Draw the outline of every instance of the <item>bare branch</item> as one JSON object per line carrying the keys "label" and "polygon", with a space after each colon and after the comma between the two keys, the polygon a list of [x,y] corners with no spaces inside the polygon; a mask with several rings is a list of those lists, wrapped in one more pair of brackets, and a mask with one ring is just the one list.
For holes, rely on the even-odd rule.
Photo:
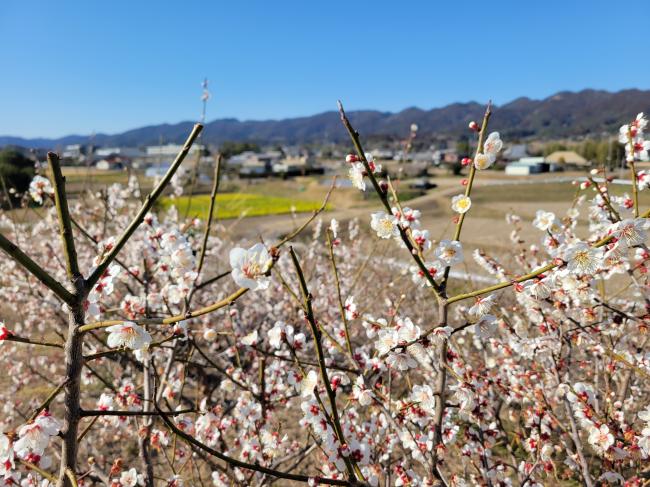
{"label": "bare branch", "polygon": [[47,158],[53,177],[54,199],[58,217],[60,231],[66,262],[66,266],[68,277],[71,282],[81,276],[78,265],[78,262],[68,205],[65,187],[65,178],[62,174],[59,157],[56,153],[48,152]]}
{"label": "bare branch", "polygon": [[73,303],[75,299],[74,295],[70,292],[60,283],[27,255],[16,245],[0,233],[0,248],[15,260],[66,303],[69,304]]}

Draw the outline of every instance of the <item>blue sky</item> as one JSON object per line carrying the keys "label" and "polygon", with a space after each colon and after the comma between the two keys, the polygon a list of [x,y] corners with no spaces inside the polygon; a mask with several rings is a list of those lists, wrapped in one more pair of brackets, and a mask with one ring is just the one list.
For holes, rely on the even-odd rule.
{"label": "blue sky", "polygon": [[208,107],[208,119],[228,117],[260,119],[302,116],[333,109],[339,97],[349,109],[367,108],[396,111],[413,105],[428,109],[457,101],[494,101],[499,104],[523,95],[539,99],[561,90],[650,88],[650,66],[645,55],[643,36],[650,20],[650,4],[638,1],[628,7],[617,1],[414,1],[316,0],[206,1],[61,1],[1,0],[0,9],[0,134],[30,137],[99,132],[113,133],[145,125],[199,119],[201,80],[208,76],[213,96]]}

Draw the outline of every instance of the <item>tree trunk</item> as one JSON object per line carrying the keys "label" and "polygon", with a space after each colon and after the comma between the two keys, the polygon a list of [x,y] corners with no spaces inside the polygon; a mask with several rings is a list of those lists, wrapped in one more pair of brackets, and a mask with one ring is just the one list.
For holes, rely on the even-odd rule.
{"label": "tree trunk", "polygon": [[[66,473],[66,469],[76,475],[76,462],[78,446],[77,436],[81,410],[80,405],[80,379],[83,366],[82,343],[82,335],[78,330],[80,326],[84,325],[85,311],[81,298],[79,302],[70,307],[69,316],[69,327],[64,349],[65,353],[66,383],[64,390],[64,420],[61,435],[63,439],[59,477],[56,487],[71,487],[74,486]],[[77,296],[84,296],[83,287],[83,278],[77,280]]]}

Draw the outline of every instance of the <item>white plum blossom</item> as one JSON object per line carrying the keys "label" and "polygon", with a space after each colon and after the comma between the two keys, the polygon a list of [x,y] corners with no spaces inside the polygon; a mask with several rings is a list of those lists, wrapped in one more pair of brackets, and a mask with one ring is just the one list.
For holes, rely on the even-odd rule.
{"label": "white plum blossom", "polygon": [[631,162],[636,160],[647,161],[650,157],[650,141],[644,140],[644,131],[648,122],[643,113],[639,113],[636,118],[632,123],[621,126],[619,130],[619,142],[624,145],[626,153],[626,161]]}
{"label": "white plum blossom", "polygon": [[434,253],[435,257],[441,261],[446,266],[451,266],[459,263],[463,261],[463,252],[461,243],[459,241],[441,240]]}
{"label": "white plum blossom", "polygon": [[593,427],[590,432],[588,440],[591,445],[595,447],[598,451],[603,452],[607,451],[614,443],[614,437],[609,428],[606,424],[602,424],[599,428]]}
{"label": "white plum blossom", "polygon": [[24,456],[29,451],[41,457],[48,446],[51,438],[58,435],[61,428],[60,423],[45,410],[39,414],[33,422],[22,426],[18,431],[18,435],[19,439],[14,443],[14,449],[20,456]]}
{"label": "white plum blossom", "polygon": [[376,212],[371,215],[371,227],[381,239],[388,239],[398,237],[400,234],[398,224],[398,219],[394,216],[381,211],[380,212]]}
{"label": "white plum blossom", "polygon": [[273,328],[271,328],[267,334],[269,338],[269,343],[272,347],[276,348],[280,348],[282,344],[282,338],[285,333],[285,325],[282,321],[278,321]]}
{"label": "white plum blossom", "polygon": [[647,232],[648,224],[646,219],[640,218],[628,219],[620,221],[614,224],[611,229],[612,235],[620,242],[629,247],[631,247],[645,243],[647,240]]}
{"label": "white plum blossom", "polygon": [[408,207],[404,207],[400,212],[400,209],[396,207],[392,207],[391,210],[392,214],[398,219],[399,223],[402,228],[409,228],[415,229],[419,227],[420,223],[419,219],[422,213],[418,210],[414,210]]}
{"label": "white plum blossom", "polygon": [[469,386],[463,384],[456,388],[454,397],[459,403],[460,412],[467,414],[475,408],[476,404],[476,396]]}
{"label": "white plum blossom", "polygon": [[35,202],[39,204],[43,204],[43,196],[54,196],[54,191],[49,179],[39,175],[35,175],[29,186],[29,193],[31,197]]}
{"label": "white plum blossom", "polygon": [[546,280],[537,278],[526,282],[524,286],[524,290],[531,298],[536,300],[548,298],[551,294],[551,290]]}
{"label": "white plum blossom", "polygon": [[213,342],[217,339],[218,335],[218,333],[215,329],[211,328],[206,328],[203,333],[203,339],[209,342]]}
{"label": "white plum blossom", "polygon": [[494,304],[497,295],[492,294],[492,295],[485,297],[477,297],[475,303],[469,308],[468,312],[468,316],[471,322],[475,322],[479,320],[487,314],[488,314]]}
{"label": "white plum blossom", "polygon": [[380,173],[382,170],[382,166],[379,164],[377,164],[372,153],[370,153],[366,152],[364,155],[372,173],[375,174]]}
{"label": "white plum blossom", "polygon": [[354,296],[349,296],[345,301],[344,305],[344,309],[346,320],[353,320],[358,318],[359,314],[357,310],[357,306],[355,302]]}
{"label": "white plum blossom", "polygon": [[377,334],[378,338],[375,342],[375,346],[380,355],[386,354],[394,347],[398,344],[398,336],[395,330],[391,328],[392,329],[380,329]]}
{"label": "white plum blossom", "polygon": [[362,191],[366,191],[366,184],[364,179],[365,169],[364,165],[359,162],[355,163],[352,163],[350,167],[348,172],[348,176],[353,186],[358,189]]}
{"label": "white plum blossom", "polygon": [[559,222],[556,217],[555,213],[542,210],[537,210],[536,217],[533,222],[533,225],[540,230],[544,231],[548,231],[552,233],[557,233],[559,230]]}
{"label": "white plum blossom", "polygon": [[495,331],[497,327],[497,318],[493,315],[487,314],[480,317],[475,323],[474,329],[479,338],[483,340],[487,340],[492,336]]}
{"label": "white plum blossom", "polygon": [[491,132],[488,136],[484,143],[484,147],[483,148],[485,153],[493,155],[496,157],[501,150],[503,146],[503,142],[500,138],[499,132]]}
{"label": "white plum blossom", "polygon": [[339,223],[336,219],[332,218],[330,224],[330,230],[334,239],[338,238]]}
{"label": "white plum blossom", "polygon": [[137,472],[135,468],[131,468],[130,470],[122,472],[119,481],[122,486],[127,487],[135,487],[138,483],[138,476]]}
{"label": "white plum blossom", "polygon": [[638,190],[641,191],[650,188],[650,171],[648,170],[642,170],[637,173],[637,182]]}
{"label": "white plum blossom", "polygon": [[243,288],[247,288],[252,290],[269,288],[270,280],[266,275],[272,264],[272,259],[266,247],[259,242],[247,250],[239,247],[233,248],[230,252],[230,262],[232,269],[231,275],[234,281]]}
{"label": "white plum blossom", "polygon": [[109,334],[107,341],[108,346],[112,348],[120,348],[125,347],[133,350],[137,350],[145,348],[149,346],[152,340],[151,335],[139,325],[133,322],[123,322],[125,323],[110,326],[105,329]]}
{"label": "white plum blossom", "polygon": [[363,406],[367,406],[373,403],[373,395],[372,391],[365,386],[364,378],[360,374],[353,385],[352,391],[354,399],[355,399]]}
{"label": "white plum blossom", "polygon": [[402,371],[408,370],[410,368],[415,368],[417,365],[417,363],[413,357],[407,353],[403,352],[390,353],[386,359],[387,365],[392,368]]}
{"label": "white plum blossom", "polygon": [[601,264],[602,260],[601,251],[590,246],[583,242],[579,242],[568,247],[565,258],[568,263],[566,268],[571,272],[581,274],[594,274]]}
{"label": "white plum blossom", "polygon": [[411,237],[416,246],[422,251],[426,251],[430,249],[432,245],[429,235],[429,230],[413,229],[411,231]]}
{"label": "white plum blossom", "polygon": [[241,343],[245,345],[252,346],[256,345],[258,341],[258,334],[257,330],[254,330],[254,331],[241,338]]}
{"label": "white plum blossom", "polygon": [[374,338],[377,334],[378,330],[384,329],[387,325],[387,320],[383,318],[376,319],[370,315],[364,315],[362,321],[362,325],[366,331],[366,336],[369,338]]}
{"label": "white plum blossom", "polygon": [[637,413],[638,417],[643,421],[649,423],[650,423],[650,404],[649,404],[642,410]]}
{"label": "white plum blossom", "polygon": [[470,197],[463,194],[459,194],[452,198],[452,210],[460,214],[466,213],[470,208],[472,203]]}
{"label": "white plum blossom", "polygon": [[5,476],[9,473],[15,468],[15,454],[14,449],[12,443],[6,434],[0,431],[0,475]]}
{"label": "white plum blossom", "polygon": [[436,397],[434,394],[433,389],[428,384],[422,385],[417,385],[417,384],[413,386],[411,393],[411,400],[416,403],[426,411],[432,414],[435,412]]}
{"label": "white plum blossom", "polygon": [[300,392],[302,397],[308,397],[313,395],[314,388],[318,385],[318,374],[312,370],[307,373],[307,375],[301,379],[303,380],[300,383]]}
{"label": "white plum blossom", "polygon": [[488,168],[493,165],[497,158],[499,152],[502,148],[503,144],[501,140],[498,132],[491,132],[489,135],[484,144],[483,152],[477,154],[474,159],[474,167],[478,170],[483,170]]}
{"label": "white plum blossom", "polygon": [[[425,272],[417,265],[413,265],[408,268],[412,275],[412,281],[416,284],[423,286],[431,286],[431,283]],[[434,279],[438,278],[444,270],[444,266],[442,262],[438,260],[423,263],[428,272],[429,276]]]}

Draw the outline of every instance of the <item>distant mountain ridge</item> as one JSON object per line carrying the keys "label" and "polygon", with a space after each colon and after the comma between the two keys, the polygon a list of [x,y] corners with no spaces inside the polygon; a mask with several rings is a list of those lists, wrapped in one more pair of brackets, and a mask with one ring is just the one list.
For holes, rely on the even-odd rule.
{"label": "distant mountain ridge", "polygon": [[[650,90],[629,89],[616,92],[588,89],[578,92],[561,92],[541,100],[521,97],[503,105],[494,107],[491,126],[509,138],[534,136],[543,137],[560,137],[589,134],[615,133],[620,125],[632,119],[641,111],[650,112]],[[203,135],[204,143],[218,144],[224,141],[255,141],[263,143],[276,143],[337,142],[345,140],[347,136],[335,110],[311,116],[279,120],[241,121],[234,119],[217,119],[206,124]],[[472,120],[480,120],[485,109],[483,104],[469,102],[452,104],[428,110],[412,107],[395,113],[370,110],[352,111],[348,113],[350,120],[364,136],[406,136],[412,123],[418,124],[420,135],[458,135],[467,131],[467,124]],[[103,146],[140,146],[158,144],[161,138],[167,143],[179,143],[183,141],[194,123],[186,121],[174,124],[151,125],[112,135],[95,134],[93,144]],[[89,143],[89,135],[71,135],[55,139],[39,138],[28,139],[0,135],[0,146],[13,145],[34,148],[55,148],[70,144]]]}

